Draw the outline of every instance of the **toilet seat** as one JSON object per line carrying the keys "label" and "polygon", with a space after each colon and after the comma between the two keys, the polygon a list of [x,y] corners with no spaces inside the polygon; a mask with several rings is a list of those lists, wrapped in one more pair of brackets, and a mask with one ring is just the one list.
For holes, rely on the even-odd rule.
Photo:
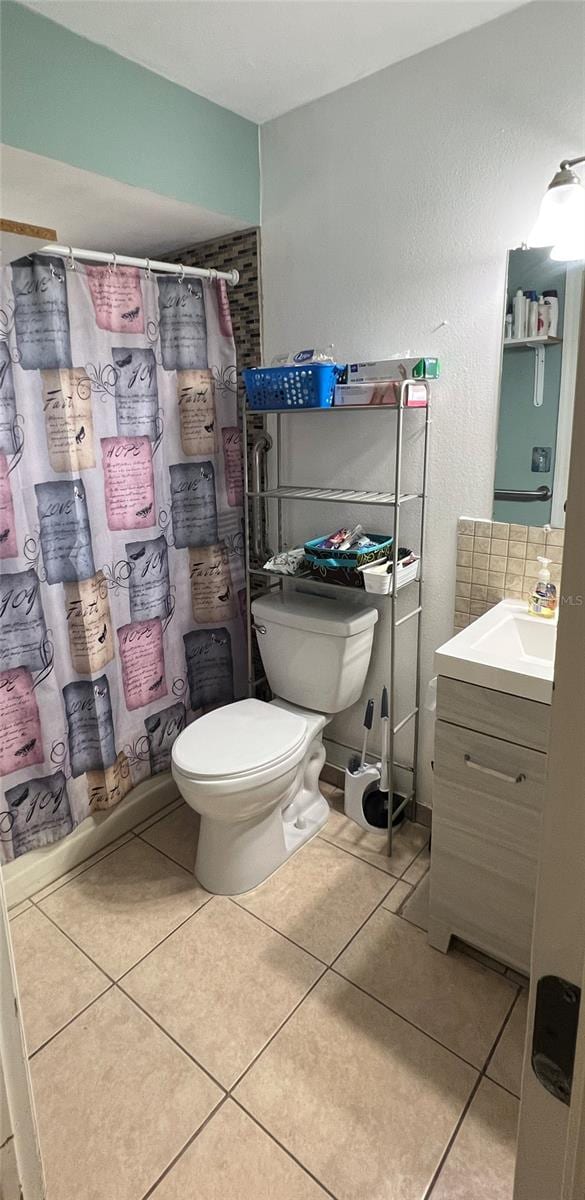
{"label": "toilet seat", "polygon": [[172,749],[173,769],[192,781],[206,785],[223,781],[230,792],[237,780],[249,785],[250,779],[255,776],[268,780],[282,774],[302,758],[308,733],[307,721],[301,715],[256,699],[246,699],[214,710],[190,724],[177,738]]}

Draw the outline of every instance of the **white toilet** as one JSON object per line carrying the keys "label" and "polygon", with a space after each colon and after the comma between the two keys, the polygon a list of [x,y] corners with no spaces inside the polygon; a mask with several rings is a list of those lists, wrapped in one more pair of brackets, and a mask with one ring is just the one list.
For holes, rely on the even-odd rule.
{"label": "white toilet", "polygon": [[299,847],[318,832],[327,819],[328,806],[319,789],[319,777],[325,758],[321,734],[333,715],[351,706],[361,695],[370,659],[377,611],[351,602],[290,591],[254,600],[252,611],[264,668],[275,698],[269,703],[253,699],[242,700],[210,712],[188,726],[175,741],[172,750],[172,773],[182,797],[202,818],[194,873],[203,886],[214,894],[237,895],[263,882]]}

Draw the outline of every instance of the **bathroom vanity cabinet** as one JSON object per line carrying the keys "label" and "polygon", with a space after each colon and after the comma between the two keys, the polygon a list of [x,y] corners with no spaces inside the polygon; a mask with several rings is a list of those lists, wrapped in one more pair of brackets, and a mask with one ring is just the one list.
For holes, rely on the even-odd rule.
{"label": "bathroom vanity cabinet", "polygon": [[445,952],[453,935],[526,974],[529,970],[530,952],[544,790],[550,705],[439,675],[438,681],[433,800],[433,827],[429,942]]}

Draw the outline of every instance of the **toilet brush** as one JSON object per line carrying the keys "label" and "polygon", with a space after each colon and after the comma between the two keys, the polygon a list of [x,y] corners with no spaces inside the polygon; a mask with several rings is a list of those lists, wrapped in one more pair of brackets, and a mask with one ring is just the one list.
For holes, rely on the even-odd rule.
{"label": "toilet brush", "polygon": [[[390,736],[388,692],[385,686],[382,691],[381,708],[382,734],[382,770],[380,786],[365,795],[363,801],[363,812],[368,823],[373,827],[383,829],[388,827],[389,799],[389,758]],[[392,799],[392,811],[402,803],[402,797],[394,792]],[[393,826],[400,824],[403,819],[403,813],[393,821]]]}
{"label": "toilet brush", "polygon": [[374,703],[373,699],[369,699],[367,703],[364,719],[364,731],[363,735],[361,757],[354,755],[350,758],[348,765],[348,770],[352,773],[357,773],[364,770],[366,763],[366,757],[368,736],[373,724]]}

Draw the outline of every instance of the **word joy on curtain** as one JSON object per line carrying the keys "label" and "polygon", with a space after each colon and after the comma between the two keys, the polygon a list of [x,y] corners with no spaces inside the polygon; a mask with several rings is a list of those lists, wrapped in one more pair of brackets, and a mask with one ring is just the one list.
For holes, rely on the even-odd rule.
{"label": "word joy on curtain", "polygon": [[169,769],[172,743],[185,725],[209,709],[241,697],[245,671],[242,438],[237,409],[235,351],[225,283],[155,276],[134,267],[66,265],[60,257],[32,256],[3,269],[0,308],[0,772],[0,858],[3,862],[68,835],[88,814],[117,805],[141,780]]}

